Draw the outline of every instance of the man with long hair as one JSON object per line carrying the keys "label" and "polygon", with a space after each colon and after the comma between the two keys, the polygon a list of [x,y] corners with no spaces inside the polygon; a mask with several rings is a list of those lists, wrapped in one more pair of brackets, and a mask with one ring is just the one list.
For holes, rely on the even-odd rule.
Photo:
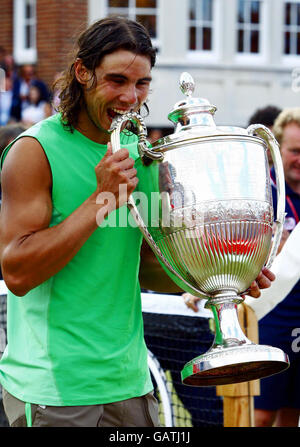
{"label": "man with long hair", "polygon": [[[8,345],[0,363],[0,380],[3,386],[5,410],[11,426],[158,426],[157,404],[152,392],[153,388],[147,364],[147,351],[143,335],[140,289],[138,278],[142,237],[138,227],[104,225],[106,217],[119,211],[138,184],[138,173],[133,163],[137,157],[137,136],[126,131],[121,133],[121,149],[112,154],[109,130],[114,117],[130,111],[139,111],[146,102],[151,80],[151,70],[155,63],[155,52],[148,33],[139,23],[122,18],[106,18],[95,23],[80,35],[77,49],[68,68],[58,82],[60,97],[60,112],[32,127],[7,148],[2,157],[2,183],[1,250],[3,275],[8,287]],[[156,265],[149,256],[143,260],[145,288],[173,292],[179,290]],[[269,286],[273,276],[269,273],[261,276],[260,287]],[[116,199],[106,202],[98,199],[99,195],[108,193]],[[126,186],[126,194],[120,194],[120,185]],[[256,285],[251,295],[261,293]]]}

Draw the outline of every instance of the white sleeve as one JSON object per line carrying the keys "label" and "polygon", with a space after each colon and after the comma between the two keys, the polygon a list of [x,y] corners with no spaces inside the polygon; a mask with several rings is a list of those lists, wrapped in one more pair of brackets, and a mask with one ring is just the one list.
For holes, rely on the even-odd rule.
{"label": "white sleeve", "polygon": [[251,307],[254,311],[258,320],[262,318],[287,296],[291,290],[300,278],[300,224],[299,222],[290,235],[281,251],[276,257],[270,269],[276,276],[275,280],[272,284],[270,288],[261,290],[261,294],[260,298],[256,299],[246,296],[245,303]]}

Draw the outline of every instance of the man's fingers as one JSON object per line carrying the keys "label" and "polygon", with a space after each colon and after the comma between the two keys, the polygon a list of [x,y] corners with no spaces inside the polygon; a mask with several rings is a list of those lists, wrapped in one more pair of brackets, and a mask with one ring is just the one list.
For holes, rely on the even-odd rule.
{"label": "man's fingers", "polygon": [[198,297],[194,296],[189,293],[184,293],[182,296],[185,303],[188,308],[191,308],[194,312],[198,312],[198,307],[197,302],[201,299]]}
{"label": "man's fingers", "polygon": [[256,283],[257,283],[259,288],[262,289],[268,288],[270,287],[272,282],[275,278],[275,275],[271,272],[266,270],[261,272],[260,273],[256,279]]}
{"label": "man's fingers", "polygon": [[122,172],[127,172],[127,170],[132,170],[134,166],[135,161],[129,157],[129,153],[127,149],[123,148],[116,152],[117,153],[112,154],[111,144],[108,143],[107,151],[102,159],[96,167],[102,167],[102,165],[105,169],[109,169],[112,172],[118,173]]}
{"label": "man's fingers", "polygon": [[134,168],[130,169],[127,169],[125,172],[128,179],[132,179],[137,176],[137,170]]}
{"label": "man's fingers", "polygon": [[129,158],[129,153],[128,149],[124,148],[122,148],[116,152],[112,155],[113,159],[113,161],[119,162]]}
{"label": "man's fingers", "polygon": [[249,289],[248,294],[249,295],[254,298],[259,298],[261,294],[259,287],[256,281],[253,281]]}
{"label": "man's fingers", "polygon": [[271,271],[265,267],[262,269],[262,273],[271,281],[274,281],[276,278],[275,274]]}
{"label": "man's fingers", "polygon": [[117,166],[120,170],[125,171],[132,170],[134,166],[134,160],[131,158],[127,158],[121,161],[115,162],[115,166]]}
{"label": "man's fingers", "polygon": [[129,158],[129,153],[128,149],[124,148],[122,148],[114,153],[113,153],[112,149],[112,145],[109,141],[107,145],[107,150],[103,158],[104,159],[111,157],[111,161],[114,162],[119,162],[125,160]]}
{"label": "man's fingers", "polygon": [[253,281],[250,287],[245,293],[250,296],[254,298],[259,298],[261,294],[260,289],[265,289],[270,287],[272,283],[276,278],[273,272],[272,272],[268,269],[264,267],[257,277],[255,282]]}
{"label": "man's fingers", "polygon": [[112,149],[112,144],[109,142],[107,145],[107,150],[104,156],[104,157],[108,157],[112,155],[113,154]]}

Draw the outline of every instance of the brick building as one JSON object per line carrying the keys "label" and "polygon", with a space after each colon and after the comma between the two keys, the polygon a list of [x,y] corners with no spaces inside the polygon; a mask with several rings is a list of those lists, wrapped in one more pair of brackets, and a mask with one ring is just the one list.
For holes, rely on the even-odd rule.
{"label": "brick building", "polygon": [[153,80],[149,103],[150,113],[146,124],[151,127],[172,127],[167,117],[174,104],[183,97],[178,88],[178,81],[181,73],[186,70],[194,77],[196,84],[195,95],[206,98],[217,107],[216,122],[220,125],[235,125],[245,127],[254,110],[269,104],[284,107],[300,106],[300,0],[20,0],[0,0],[0,45],[13,55],[17,63],[36,63],[39,76],[50,84],[56,73],[65,67],[67,54],[72,47],[75,35],[82,27],[110,14],[124,15],[142,22],[147,26],[158,52],[157,64],[153,71]]}
{"label": "brick building", "polygon": [[35,1],[29,0],[1,0],[0,23],[0,46],[4,47],[8,53],[13,54],[15,61],[18,65],[25,63],[32,63],[36,64],[38,77],[44,80],[50,85],[54,78],[55,74],[65,68],[67,55],[72,49],[76,32],[87,25],[88,17],[88,0],[39,0]]}

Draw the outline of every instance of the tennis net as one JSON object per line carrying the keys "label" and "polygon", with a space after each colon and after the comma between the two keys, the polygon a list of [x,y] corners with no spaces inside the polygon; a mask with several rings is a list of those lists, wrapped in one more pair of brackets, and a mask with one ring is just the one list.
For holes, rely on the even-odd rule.
{"label": "tennis net", "polygon": [[150,361],[149,365],[155,388],[156,396],[160,403],[160,418],[162,425],[178,427],[212,427],[223,426],[223,404],[222,397],[216,395],[216,387],[198,387],[183,385],[181,379],[181,371],[187,362],[207,351],[213,343],[214,333],[211,329],[212,315],[210,311],[204,308],[204,300],[199,301],[199,311],[196,313],[186,307],[181,296],[150,293],[142,293],[142,304],[144,323],[145,339],[149,352]]}

